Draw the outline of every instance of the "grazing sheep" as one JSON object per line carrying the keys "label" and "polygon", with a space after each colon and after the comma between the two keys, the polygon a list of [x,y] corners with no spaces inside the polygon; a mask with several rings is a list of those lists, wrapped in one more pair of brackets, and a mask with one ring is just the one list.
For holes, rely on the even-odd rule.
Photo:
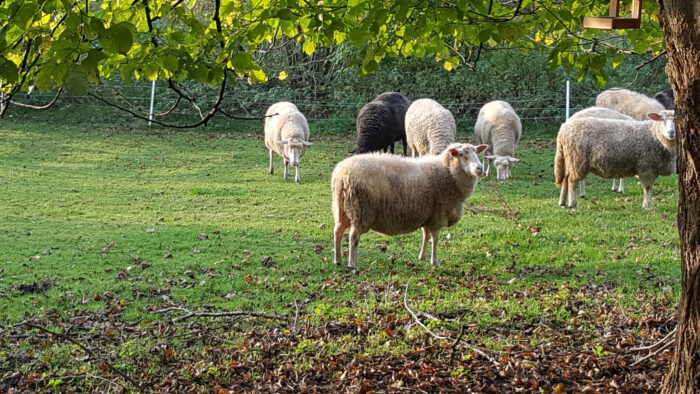
{"label": "grazing sheep", "polygon": [[342,261],[341,242],[346,229],[350,228],[348,267],[356,271],[357,267],[359,238],[363,234],[372,230],[388,235],[405,234],[422,228],[423,234],[422,246],[418,258],[424,260],[428,236],[432,239],[431,262],[434,268],[438,266],[437,243],[440,229],[446,226],[452,226],[460,220],[465,199],[471,195],[484,170],[477,154],[485,150],[487,146],[456,143],[451,145],[438,156],[431,155],[416,159],[377,153],[351,156],[337,164],[331,178],[333,218],[335,222],[334,233],[334,263],[338,266]]}
{"label": "grazing sheep", "polygon": [[474,129],[478,142],[489,145],[491,148],[484,154],[485,175],[488,176],[490,169],[489,161],[493,161],[497,174],[497,179],[504,180],[510,177],[513,163],[521,161],[513,156],[522,132],[522,128],[520,119],[515,112],[510,104],[504,101],[493,101],[486,104],[480,109]]}
{"label": "grazing sheep", "polygon": [[373,100],[362,107],[358,114],[356,123],[357,137],[357,147],[352,153],[365,153],[383,150],[385,153],[389,149],[393,154],[395,141],[403,141],[404,155],[407,151],[407,145],[405,127],[405,115],[410,103],[406,97],[399,93],[393,92],[384,92]]}
{"label": "grazing sheep", "polygon": [[[585,178],[589,171],[604,178],[617,178],[637,175],[644,191],[643,208],[651,210],[651,200],[650,189],[658,175],[669,175],[675,172],[676,151],[674,111],[664,110],[657,113],[649,113],[650,121],[644,121],[592,118],[582,118],[569,121],[561,128],[557,138],[557,147],[554,166],[555,184],[562,189],[558,205],[572,208],[576,207],[576,184]],[[634,134],[636,138],[629,139],[630,134]]]}
{"label": "grazing sheep", "polygon": [[[633,120],[633,118],[611,109],[603,107],[597,107],[593,106],[582,110],[572,115],[567,121],[588,117],[592,117],[610,119],[614,119]],[[616,191],[620,193],[624,193],[624,178],[613,178],[611,190]],[[586,198],[586,194],[585,181],[583,180],[579,183],[580,195],[582,198]]]}
{"label": "grazing sheep", "polygon": [[674,94],[672,89],[667,89],[662,91],[655,94],[654,98],[658,101],[668,110],[675,110],[675,103]]}
{"label": "grazing sheep", "polygon": [[407,141],[412,153],[413,157],[425,155],[436,155],[442,152],[449,145],[455,141],[456,129],[456,123],[454,117],[451,112],[432,99],[420,99],[413,102],[408,109],[406,113],[405,124]]}
{"label": "grazing sheep", "polygon": [[305,117],[294,104],[287,102],[278,102],[269,107],[267,111],[264,126],[265,144],[269,151],[269,173],[274,174],[273,161],[273,151],[283,157],[284,166],[284,179],[287,179],[289,174],[288,168],[290,161],[295,170],[295,182],[300,182],[299,161],[304,154],[306,147],[310,145],[309,141],[309,129],[307,121]]}
{"label": "grazing sheep", "polygon": [[663,105],[656,100],[639,93],[631,91],[627,89],[618,88],[614,88],[601,92],[596,99],[596,106],[609,108],[631,117],[637,120],[644,121],[648,120],[648,114],[653,113],[657,113],[665,109]]}

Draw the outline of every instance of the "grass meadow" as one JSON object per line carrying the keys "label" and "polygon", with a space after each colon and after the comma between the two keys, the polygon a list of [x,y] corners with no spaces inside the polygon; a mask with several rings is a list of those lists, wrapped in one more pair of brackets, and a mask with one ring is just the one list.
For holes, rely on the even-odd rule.
{"label": "grass meadow", "polygon": [[[404,292],[414,310],[429,313],[428,328],[460,336],[489,350],[504,351],[523,341],[533,347],[552,342],[548,335],[563,329],[578,332],[584,349],[596,349],[603,336],[596,328],[625,317],[636,341],[654,337],[648,323],[657,308],[674,308],[680,292],[680,267],[676,221],[677,177],[660,177],[653,189],[652,211],[641,210],[642,190],[634,179],[627,179],[625,195],[610,192],[610,182],[590,175],[587,181],[588,200],[580,199],[578,209],[566,210],[557,206],[558,190],[552,182],[556,125],[526,125],[517,155],[522,159],[507,182],[483,177],[457,225],[442,231],[439,247],[440,269],[432,270],[428,261],[417,261],[421,232],[391,237],[369,232],[360,241],[358,275],[332,264],[332,227],[329,179],[332,169],[355,145],[350,128],[315,134],[312,122],[312,144],[301,161],[302,183],[282,179],[281,160],[275,159],[276,174],[267,174],[267,154],[257,122],[228,132],[202,130],[179,132],[159,129],[49,125],[5,120],[0,127],[0,320],[7,326],[45,315],[73,316],[110,311],[117,320],[130,324],[142,324],[174,318],[153,311],[176,305],[195,311],[252,311],[293,315],[311,325],[353,321],[354,327],[370,327],[363,337],[330,337],[320,345],[304,337],[290,340],[294,355],[313,365],[318,354],[364,354],[402,353],[411,350],[410,338],[425,333],[411,322],[403,305]],[[55,377],[78,369],[71,361],[7,363],[8,356],[19,350],[5,346],[5,379],[12,369],[22,371],[24,379],[39,371]],[[395,336],[380,324],[388,313],[402,319],[405,335],[387,348],[386,336]],[[471,140],[471,130],[459,130],[458,140]],[[115,350],[125,365],[139,363]]]}

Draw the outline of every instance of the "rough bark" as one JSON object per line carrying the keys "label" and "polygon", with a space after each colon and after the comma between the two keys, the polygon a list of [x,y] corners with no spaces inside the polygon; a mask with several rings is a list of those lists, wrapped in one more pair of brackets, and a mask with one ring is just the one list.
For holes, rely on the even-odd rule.
{"label": "rough bark", "polygon": [[662,393],[700,393],[700,0],[658,0],[661,21],[664,31],[668,53],[667,73],[675,95],[676,103],[676,125],[678,133],[679,163],[679,185],[678,226],[680,239],[682,272],[681,284],[682,290],[678,313],[678,327],[675,342],[675,351],[670,369],[663,382]]}

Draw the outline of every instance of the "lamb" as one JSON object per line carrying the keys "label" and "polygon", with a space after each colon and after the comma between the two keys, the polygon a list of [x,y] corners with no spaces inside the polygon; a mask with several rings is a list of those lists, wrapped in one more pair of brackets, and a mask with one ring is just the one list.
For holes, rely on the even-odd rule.
{"label": "lamb", "polygon": [[493,165],[496,167],[497,179],[504,180],[511,177],[513,163],[521,161],[513,156],[522,132],[522,128],[520,119],[515,112],[510,104],[504,101],[493,101],[484,105],[480,110],[474,129],[478,142],[492,146],[490,151],[485,153],[484,157],[485,173],[487,177],[490,170],[490,161],[493,161]]}
{"label": "lamb", "polygon": [[663,105],[665,109],[670,110],[675,110],[675,103],[674,94],[672,89],[666,89],[655,94],[654,98],[658,101]]}
{"label": "lamb", "polygon": [[357,271],[358,249],[360,236],[370,230],[388,235],[405,234],[422,228],[423,236],[422,244],[418,258],[424,260],[428,236],[430,236],[432,248],[430,257],[433,268],[438,266],[437,245],[440,229],[457,223],[461,219],[464,202],[473,192],[484,170],[477,154],[487,149],[486,145],[474,146],[470,144],[456,143],[450,145],[439,155],[432,155],[414,159],[378,153],[350,156],[336,165],[331,177],[332,201],[332,210],[335,223],[334,232],[334,263],[339,266],[342,261],[341,242],[345,232],[349,228],[349,266],[353,271]]}
{"label": "lamb", "polygon": [[389,149],[394,154],[394,142],[402,140],[405,156],[407,151],[407,146],[405,126],[405,115],[410,103],[406,97],[399,93],[386,91],[362,107],[358,114],[356,123],[357,137],[357,147],[352,153],[365,153]]}
{"label": "lamb", "polygon": [[429,154],[436,155],[445,150],[451,143],[455,142],[456,128],[456,123],[454,117],[449,110],[446,109],[434,100],[425,98],[417,100],[411,104],[406,113],[405,124],[407,141],[412,153],[412,157],[420,156]]}
{"label": "lamb", "polygon": [[658,113],[666,108],[656,100],[639,93],[631,91],[627,89],[618,88],[614,88],[601,92],[596,99],[596,106],[612,109],[640,121],[644,121],[648,120],[648,114],[653,113]]}
{"label": "lamb", "polygon": [[[592,172],[604,178],[617,178],[637,175],[644,190],[643,209],[651,209],[651,200],[650,189],[658,175],[669,175],[675,172],[676,148],[674,117],[675,113],[672,109],[649,114],[652,120],[646,121],[591,118],[582,118],[569,121],[561,128],[557,138],[557,147],[554,166],[555,182],[561,189],[559,205],[572,208],[576,207],[576,184],[585,178],[588,173]],[[630,139],[629,134],[634,134],[637,138]]]}
{"label": "lamb", "polygon": [[[629,116],[625,115],[617,111],[603,107],[597,107],[593,106],[582,110],[572,115],[567,121],[588,117],[592,117],[609,119],[613,119],[634,120]],[[613,178],[611,190],[616,191],[620,193],[624,193],[624,178]],[[582,180],[579,184],[581,198],[586,198],[585,180]]]}
{"label": "lamb", "polygon": [[284,179],[287,179],[289,175],[288,167],[290,162],[295,169],[295,182],[300,182],[299,161],[304,154],[306,147],[310,145],[309,138],[309,128],[306,118],[293,103],[287,102],[278,102],[269,107],[267,111],[264,126],[265,144],[269,151],[269,173],[274,174],[273,161],[273,152],[282,156],[284,164]]}

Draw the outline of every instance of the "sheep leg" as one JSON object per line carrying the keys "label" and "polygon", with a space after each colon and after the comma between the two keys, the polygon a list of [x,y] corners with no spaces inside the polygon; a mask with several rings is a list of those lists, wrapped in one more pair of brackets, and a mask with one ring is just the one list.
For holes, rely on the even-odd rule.
{"label": "sheep leg", "polygon": [[359,230],[355,226],[351,226],[349,236],[349,258],[348,267],[352,269],[354,273],[357,272],[357,263],[358,257],[359,241],[361,234]]}
{"label": "sheep leg", "polygon": [[585,184],[585,180],[579,183],[579,192],[580,197],[584,199],[588,197],[587,196]]}
{"label": "sheep leg", "polygon": [[484,152],[483,164],[484,162],[484,175],[486,178],[489,174],[490,168],[490,160],[485,157],[486,155]]}
{"label": "sheep leg", "polygon": [[567,206],[570,208],[576,208],[577,205],[576,188],[578,182],[575,180],[569,179],[568,182],[568,202]]}
{"label": "sheep leg", "polygon": [[437,251],[438,241],[440,230],[439,229],[430,231],[431,239],[431,262],[433,269],[435,269],[439,267],[439,263],[437,255]]}
{"label": "sheep leg", "polygon": [[562,207],[566,207],[567,203],[568,193],[568,180],[566,176],[562,182],[559,201],[559,206]]}
{"label": "sheep leg", "polygon": [[651,188],[654,182],[654,179],[642,179],[640,176],[640,183],[642,184],[643,192],[643,202],[642,206],[643,208],[648,210],[652,208],[651,205]]}
{"label": "sheep leg", "polygon": [[273,160],[273,151],[271,148],[269,151],[269,174],[273,174],[274,173]]}
{"label": "sheep leg", "polygon": [[618,179],[617,178],[613,178],[612,180],[612,184],[611,189],[612,191],[616,191],[617,187],[617,183]]}
{"label": "sheep leg", "polygon": [[394,142],[393,142],[389,145],[389,149],[392,155],[393,153],[394,155]]}
{"label": "sheep leg", "polygon": [[295,182],[300,182],[300,175],[299,166],[297,165],[298,166],[294,166],[295,172]]}
{"label": "sheep leg", "polygon": [[340,222],[336,223],[334,227],[334,265],[342,265],[342,248],[341,250],[343,236],[346,230],[349,226],[349,222],[346,217],[341,218]]}
{"label": "sheep leg", "polygon": [[284,170],[283,179],[288,179],[289,173],[289,161],[286,159],[283,160],[284,164]]}
{"label": "sheep leg", "polygon": [[424,260],[425,258],[425,253],[429,234],[428,230],[424,227],[422,227],[422,242],[420,250],[418,257],[418,260]]}
{"label": "sheep leg", "polygon": [[617,192],[622,194],[623,192],[624,194],[624,178],[620,178],[618,183],[618,187]]}
{"label": "sheep leg", "polygon": [[407,156],[407,139],[405,138],[402,139],[403,147],[403,156]]}

